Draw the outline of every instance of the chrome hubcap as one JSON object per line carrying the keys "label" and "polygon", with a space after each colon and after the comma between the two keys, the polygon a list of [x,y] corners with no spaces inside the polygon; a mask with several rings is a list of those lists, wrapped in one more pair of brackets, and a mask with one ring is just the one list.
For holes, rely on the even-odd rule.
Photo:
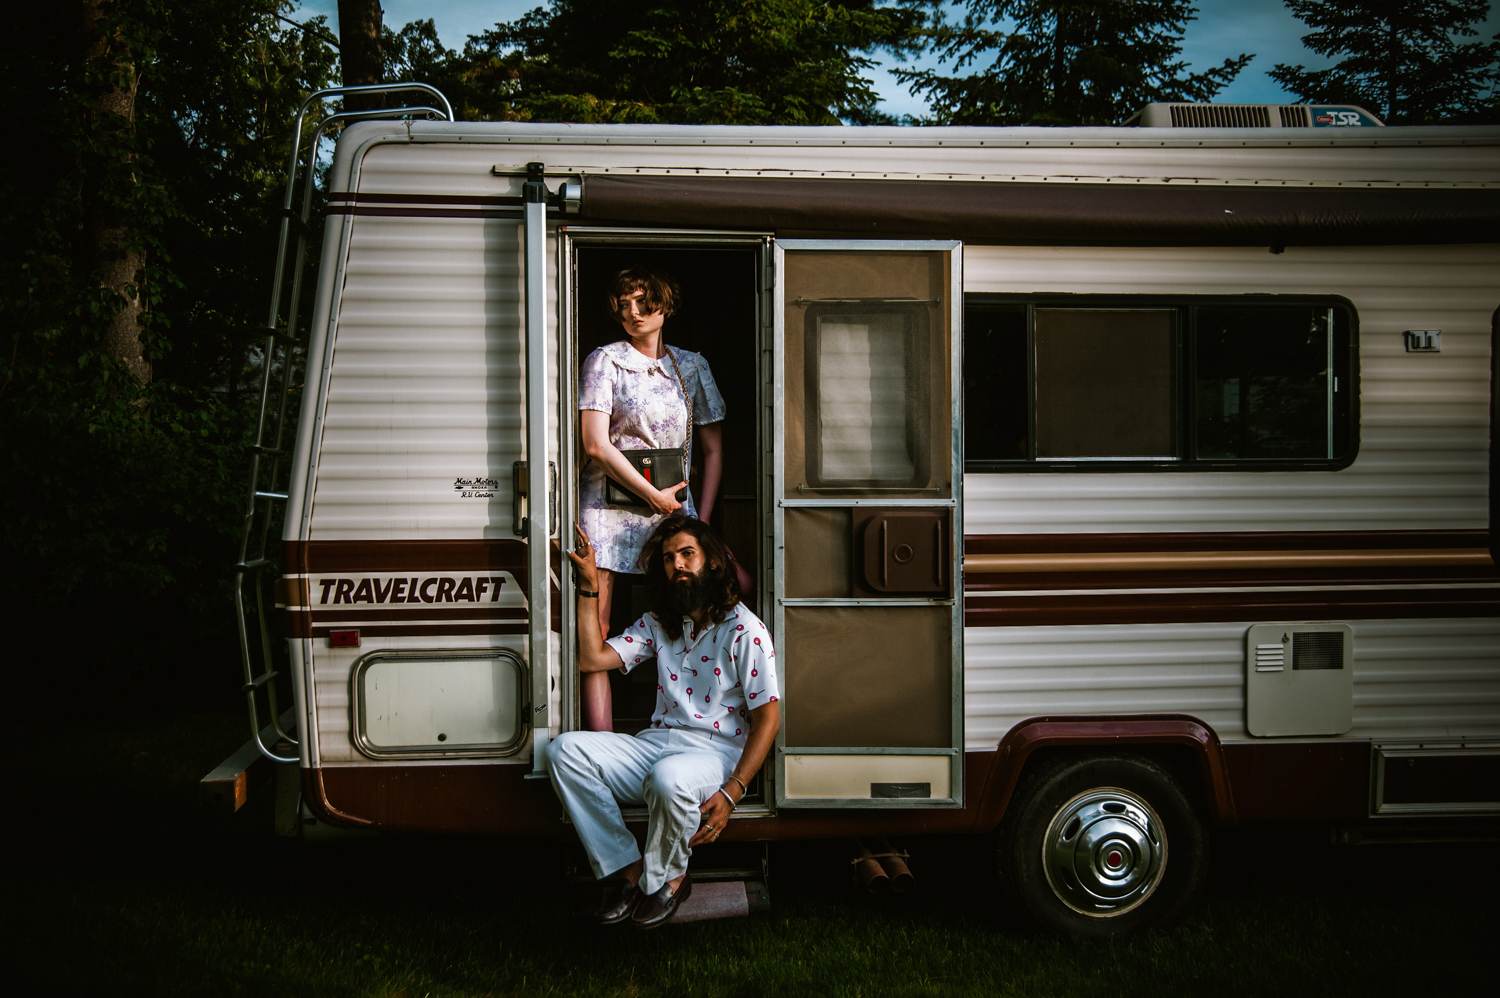
{"label": "chrome hubcap", "polygon": [[1097,917],[1117,916],[1141,904],[1159,885],[1167,860],[1167,843],[1159,817],[1145,800],[1126,790],[1101,787],[1079,795],[1061,807],[1048,826],[1043,842],[1043,868],[1052,891],[1074,911]]}

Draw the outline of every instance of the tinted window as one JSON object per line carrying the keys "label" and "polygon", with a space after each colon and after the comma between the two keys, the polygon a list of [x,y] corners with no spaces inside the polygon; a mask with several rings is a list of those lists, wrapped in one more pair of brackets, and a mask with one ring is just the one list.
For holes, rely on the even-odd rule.
{"label": "tinted window", "polygon": [[967,460],[1022,460],[1029,457],[1029,379],[1027,307],[1023,306],[966,307],[965,316],[963,370],[964,386],[965,452]]}
{"label": "tinted window", "polygon": [[1175,458],[1174,409],[1175,381],[1174,314],[1171,310],[1036,309],[1034,321],[1036,436],[1036,453],[1039,458]]}
{"label": "tinted window", "polygon": [[1131,296],[1025,296],[992,296],[966,302],[964,341],[965,458],[970,471],[1019,469],[1045,462],[1049,467],[1221,468],[1228,464],[1325,468],[1346,465],[1356,448],[1357,388],[1354,364],[1354,317],[1346,305],[1308,298],[1163,300]]}
{"label": "tinted window", "polygon": [[1339,309],[1302,307],[1206,308],[1196,309],[1195,360],[1196,455],[1201,459],[1311,459],[1336,457],[1340,449],[1339,432],[1347,380],[1336,388]]}

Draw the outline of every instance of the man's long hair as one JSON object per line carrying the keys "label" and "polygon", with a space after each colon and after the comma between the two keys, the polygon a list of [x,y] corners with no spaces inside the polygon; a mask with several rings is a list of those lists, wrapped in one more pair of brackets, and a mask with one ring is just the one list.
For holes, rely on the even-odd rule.
{"label": "man's long hair", "polygon": [[667,576],[662,559],[662,548],[667,541],[682,533],[692,534],[705,558],[702,593],[707,622],[720,624],[740,599],[738,581],[726,547],[711,527],[697,519],[676,513],[661,523],[646,544],[643,555],[648,591],[648,607],[669,637],[674,640],[681,638],[683,609],[674,598],[673,581]]}

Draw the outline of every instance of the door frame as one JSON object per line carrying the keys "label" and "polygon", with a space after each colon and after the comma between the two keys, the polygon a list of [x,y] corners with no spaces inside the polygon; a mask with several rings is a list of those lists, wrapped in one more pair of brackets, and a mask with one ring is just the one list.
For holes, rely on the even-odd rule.
{"label": "door frame", "polygon": [[[577,489],[580,469],[578,412],[576,402],[578,364],[578,252],[580,248],[634,246],[654,248],[727,247],[759,250],[755,300],[757,340],[757,487],[760,518],[757,589],[757,605],[766,607],[772,597],[771,565],[773,513],[768,497],[771,486],[771,325],[772,237],[770,233],[716,230],[566,225],[557,227],[558,305],[559,348],[558,352],[559,498],[563,540],[571,542],[571,524],[577,520]],[[579,718],[575,604],[565,597],[561,602],[561,731],[578,730]],[[572,564],[564,557],[558,582],[565,596],[572,591]],[[767,805],[774,799],[770,765],[762,769],[768,785],[765,794]],[[742,809],[744,816],[765,816],[768,810],[749,807]]]}

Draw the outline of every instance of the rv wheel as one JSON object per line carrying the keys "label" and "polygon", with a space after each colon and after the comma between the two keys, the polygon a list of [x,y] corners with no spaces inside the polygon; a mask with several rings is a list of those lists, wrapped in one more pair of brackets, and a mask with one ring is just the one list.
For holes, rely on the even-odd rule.
{"label": "rv wheel", "polygon": [[1168,924],[1183,915],[1207,873],[1208,845],[1203,824],[1175,778],[1159,765],[1143,757],[1111,755],[1060,759],[1024,776],[999,831],[999,858],[1001,881],[1012,907],[1049,930],[1074,935],[1110,938]]}

